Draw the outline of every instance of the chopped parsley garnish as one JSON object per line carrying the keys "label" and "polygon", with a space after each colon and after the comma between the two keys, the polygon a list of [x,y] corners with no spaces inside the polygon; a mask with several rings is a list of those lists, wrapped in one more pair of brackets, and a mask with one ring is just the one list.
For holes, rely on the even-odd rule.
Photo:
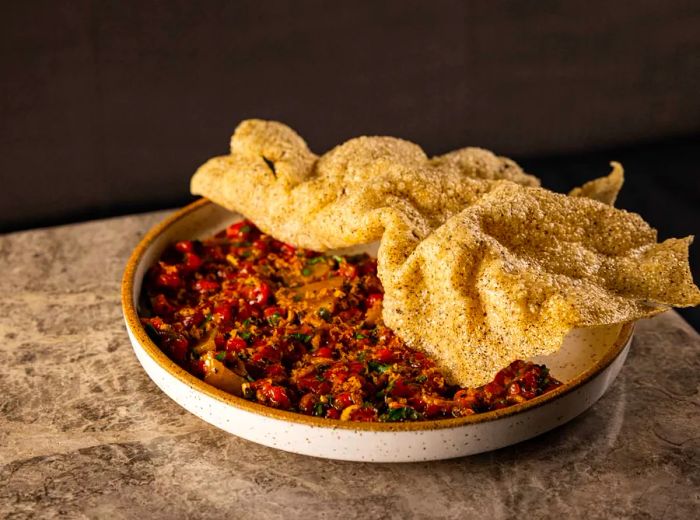
{"label": "chopped parsley garnish", "polygon": [[246,331],[238,331],[237,335],[242,339],[246,341],[247,343],[251,339],[253,335],[250,332]]}
{"label": "chopped parsley garnish", "polygon": [[311,275],[312,274],[312,270],[310,268],[304,267],[301,272],[303,276],[307,276],[307,277]]}
{"label": "chopped parsley garnish", "polygon": [[308,334],[298,333],[293,333],[288,335],[287,334],[287,338],[293,339],[299,341],[303,343],[307,343],[311,340],[312,336]]}
{"label": "chopped parsley garnish", "polygon": [[418,383],[423,383],[427,380],[427,376],[424,374],[422,374],[414,379]]}
{"label": "chopped parsley garnish", "polygon": [[225,359],[226,355],[226,353],[224,352],[220,352],[216,354],[215,357],[218,361],[222,361]]}
{"label": "chopped parsley garnish", "polygon": [[275,312],[275,313],[268,317],[267,320],[269,324],[276,327],[281,319],[281,315],[279,313]]}
{"label": "chopped parsley garnish", "polygon": [[314,405],[313,414],[315,416],[322,416],[324,412],[324,408],[323,403],[319,402],[318,402]]}
{"label": "chopped parsley garnish", "polygon": [[354,336],[356,340],[357,339],[360,340],[362,339],[366,339],[367,337],[367,336],[359,332],[356,332]]}
{"label": "chopped parsley garnish", "polygon": [[369,368],[369,370],[375,372],[384,373],[390,369],[392,365],[390,364],[383,364],[373,360],[370,360],[367,364]]}
{"label": "chopped parsley garnish", "polygon": [[410,407],[402,407],[393,409],[379,417],[380,420],[386,422],[393,422],[409,420],[418,420],[420,417],[419,413],[414,409]]}
{"label": "chopped parsley garnish", "polygon": [[318,314],[323,320],[327,322],[331,321],[332,317],[331,313],[328,309],[324,308],[320,308],[318,312]]}
{"label": "chopped parsley garnish", "polygon": [[307,264],[310,265],[314,265],[320,262],[321,262],[325,261],[326,257],[324,256],[317,256],[319,257],[315,257],[308,260]]}

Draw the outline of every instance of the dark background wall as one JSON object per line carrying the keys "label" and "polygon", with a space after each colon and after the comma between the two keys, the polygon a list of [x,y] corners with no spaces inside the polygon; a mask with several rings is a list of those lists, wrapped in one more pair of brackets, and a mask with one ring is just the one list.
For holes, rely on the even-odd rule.
{"label": "dark background wall", "polygon": [[[318,153],[358,134],[388,134],[409,138],[435,154],[466,145],[479,145],[516,158],[549,187],[562,191],[607,171],[609,159],[623,160],[629,177],[619,205],[642,213],[667,238],[699,231],[700,175],[697,167],[700,144],[700,3],[690,0],[615,2],[554,1],[470,2],[446,1],[333,2],[299,1],[109,2],[85,1],[3,2],[0,36],[0,232],[183,204],[188,198],[188,178],[199,164],[212,155],[225,153],[230,134],[239,120],[250,117],[274,118],[294,126]],[[699,245],[693,251],[693,267],[700,268]]]}

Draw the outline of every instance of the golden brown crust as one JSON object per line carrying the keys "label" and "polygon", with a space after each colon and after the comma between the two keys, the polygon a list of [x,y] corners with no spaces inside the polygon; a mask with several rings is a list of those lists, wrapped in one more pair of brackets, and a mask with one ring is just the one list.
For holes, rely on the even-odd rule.
{"label": "golden brown crust", "polygon": [[700,304],[700,290],[693,284],[686,257],[691,238],[656,243],[656,232],[637,215],[620,210],[598,201],[613,202],[622,181],[622,169],[616,167],[608,177],[583,185],[569,197],[538,188],[539,181],[521,170],[514,162],[477,148],[465,148],[430,160],[416,144],[390,137],[357,137],[318,158],[297,134],[280,123],[253,120],[242,123],[233,135],[230,156],[215,158],[201,167],[192,179],[192,191],[247,216],[264,231],[295,245],[321,251],[381,240],[378,256],[378,272],[385,289],[384,321],[411,345],[429,351],[455,382],[474,387],[491,379],[494,373],[512,360],[555,351],[571,328],[629,321],[660,312],[671,306]]}
{"label": "golden brown crust", "polygon": [[624,171],[621,164],[614,161],[610,163],[613,169],[611,173],[607,176],[592,180],[579,187],[572,189],[568,196],[579,197],[587,197],[613,206],[615,202],[624,182]]}

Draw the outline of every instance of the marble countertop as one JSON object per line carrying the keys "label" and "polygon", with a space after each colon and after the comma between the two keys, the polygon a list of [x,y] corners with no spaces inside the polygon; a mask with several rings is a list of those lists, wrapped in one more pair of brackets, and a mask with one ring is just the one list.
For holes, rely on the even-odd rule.
{"label": "marble countertop", "polygon": [[628,360],[608,393],[589,411],[568,424],[532,440],[490,453],[442,462],[403,464],[366,464],[315,459],[262,447],[225,433],[189,414],[160,392],[144,373],[132,352],[122,320],[119,297],[120,279],[128,254],[147,229],[166,215],[160,212],[0,236],[2,311],[0,315],[0,517],[5,518],[297,518],[510,518],[558,516],[564,518],[695,518],[700,507],[700,336],[673,311],[640,323]]}

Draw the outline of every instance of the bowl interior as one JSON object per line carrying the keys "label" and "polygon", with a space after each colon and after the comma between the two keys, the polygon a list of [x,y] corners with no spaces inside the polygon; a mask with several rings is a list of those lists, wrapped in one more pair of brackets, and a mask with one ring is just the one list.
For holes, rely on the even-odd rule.
{"label": "bowl interior", "polygon": [[[241,215],[233,213],[217,205],[210,203],[197,204],[192,210],[162,229],[145,251],[135,270],[132,299],[134,308],[138,308],[138,301],[144,276],[149,266],[156,262],[166,247],[174,241],[187,239],[204,238],[212,235],[234,222],[242,219]],[[565,383],[574,380],[602,360],[615,343],[621,332],[622,324],[574,330],[567,336],[561,349],[554,354],[534,357],[530,360],[548,365],[553,376]],[[336,253],[349,254],[363,252],[376,256],[378,243],[335,251]]]}

